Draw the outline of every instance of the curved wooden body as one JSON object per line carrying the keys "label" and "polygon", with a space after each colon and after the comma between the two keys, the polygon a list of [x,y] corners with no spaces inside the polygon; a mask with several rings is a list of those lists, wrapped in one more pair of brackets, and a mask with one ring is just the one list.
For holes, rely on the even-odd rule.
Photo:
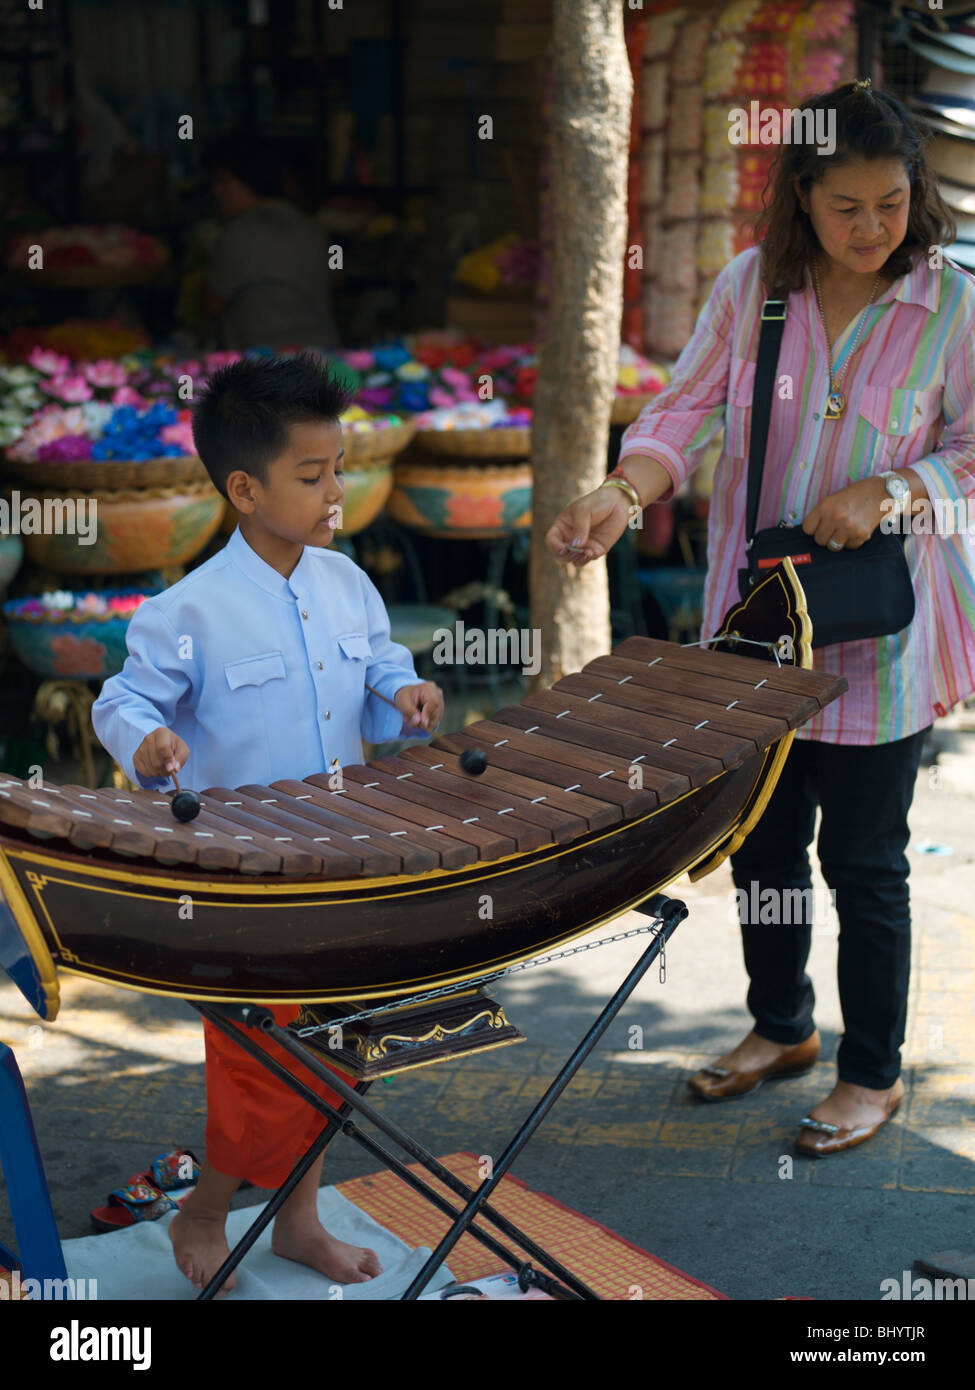
{"label": "curved wooden body", "polygon": [[[209,873],[82,852],[0,825],[0,962],[43,1018],[55,1017],[58,968],[125,987],[193,999],[308,1003],[396,996],[474,977],[556,946],[611,920],[690,870],[696,877],[712,869],[737,848],[764,808],[791,744],[793,729],[845,688],[845,681],[805,672],[786,734],[732,758],[722,770],[653,808],[564,840],[458,867],[414,874],[332,879]],[[737,636],[763,642],[790,639],[783,665],[809,665],[809,633],[799,584],[789,564],[775,572],[726,618],[724,650],[733,649]],[[675,647],[630,639],[615,650],[625,657]],[[738,646],[738,654],[776,659],[768,648]],[[758,690],[767,683],[759,660],[751,664]],[[742,663],[724,663],[741,679]],[[449,735],[432,746],[450,749]]]}

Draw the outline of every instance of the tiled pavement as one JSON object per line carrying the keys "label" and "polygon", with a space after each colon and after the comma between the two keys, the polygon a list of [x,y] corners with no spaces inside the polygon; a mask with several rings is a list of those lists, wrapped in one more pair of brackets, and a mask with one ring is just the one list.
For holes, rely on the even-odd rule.
{"label": "tiled pavement", "polygon": [[[831,1088],[833,1070],[826,1059],[809,1076],[764,1087],[749,1098],[714,1106],[695,1102],[683,1087],[683,1077],[748,1031],[744,976],[726,866],[695,886],[684,880],[670,889],[692,908],[668,949],[666,984],[652,971],[514,1168],[519,1176],[736,1299],[802,1294],[820,1298],[878,1299],[881,1279],[900,1276],[917,1254],[975,1246],[975,785],[942,781],[922,768],[913,821],[914,966],[905,1063],[908,1098],[898,1115],[869,1145],[822,1162],[790,1155],[797,1119]],[[200,1025],[186,1005],[63,976],[64,1005],[55,1025],[41,1027],[11,985],[0,985],[0,1036],[14,1048],[27,1084],[62,1236],[88,1234],[87,1211],[161,1150],[180,1144],[202,1153],[205,1120]],[[639,937],[514,976],[495,989],[527,1042],[465,1061],[425,1069],[373,1088],[371,1098],[440,1154],[463,1148],[494,1156],[636,957],[643,942]],[[810,969],[818,995],[817,1020],[831,1060],[841,1025],[835,986],[835,925],[826,920],[816,930]],[[332,1182],[374,1169],[374,1161],[340,1138],[326,1159]],[[954,744],[955,767],[975,764],[962,733]],[[0,1241],[12,1237],[6,1209],[0,1204]],[[951,855],[928,855],[921,846],[949,843]],[[643,924],[634,913],[613,929]]]}

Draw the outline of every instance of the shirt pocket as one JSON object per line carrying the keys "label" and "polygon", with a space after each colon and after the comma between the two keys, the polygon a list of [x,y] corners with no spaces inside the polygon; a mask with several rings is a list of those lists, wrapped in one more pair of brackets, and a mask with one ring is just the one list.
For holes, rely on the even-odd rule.
{"label": "shirt pocket", "polygon": [[857,407],[858,415],[873,429],[872,451],[868,448],[864,456],[865,472],[879,464],[905,466],[928,451],[937,433],[941,417],[943,392],[941,388],[913,389],[878,386],[864,386]]}
{"label": "shirt pocket", "polygon": [[368,636],[362,632],[339,635],[336,639],[344,657],[354,662],[368,662],[372,656],[372,649]]}
{"label": "shirt pocket", "polygon": [[725,453],[731,459],[744,459],[748,456],[752,411],[752,398],[756,366],[755,362],[732,356],[729,371],[728,392],[725,415]]}
{"label": "shirt pocket", "polygon": [[282,652],[274,652],[226,663],[224,667],[227,681],[231,690],[236,690],[242,687],[258,687],[273,679],[285,679],[287,674]]}

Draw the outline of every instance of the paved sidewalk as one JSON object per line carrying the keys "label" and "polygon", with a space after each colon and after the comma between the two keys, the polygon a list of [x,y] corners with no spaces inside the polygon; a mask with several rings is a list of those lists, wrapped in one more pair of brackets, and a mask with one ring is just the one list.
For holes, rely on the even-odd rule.
{"label": "paved sidewalk", "polygon": [[[913,818],[914,967],[905,1055],[906,1104],[869,1145],[822,1162],[791,1156],[797,1119],[832,1087],[832,1059],[841,1026],[835,982],[835,919],[817,927],[811,961],[826,1059],[807,1077],[766,1086],[750,1097],[716,1106],[695,1102],[683,1086],[685,1076],[742,1036],[751,1025],[743,1005],[746,983],[726,866],[695,886],[683,879],[669,889],[692,909],[668,947],[666,984],[652,970],[595,1054],[515,1166],[515,1174],[737,1300],[786,1296],[877,1300],[883,1278],[900,1278],[919,1254],[975,1245],[975,733],[961,714],[937,727],[942,766],[921,770]],[[181,1144],[202,1155],[205,1118],[200,1025],[187,1005],[64,977],[61,1016],[53,1026],[40,1026],[12,985],[0,985],[0,1037],[13,1047],[24,1072],[62,1237],[89,1234],[88,1209],[162,1150]],[[494,1156],[641,950],[646,938],[636,938],[514,976],[495,989],[527,1042],[477,1058],[427,1069],[374,1088],[370,1096],[439,1154],[462,1148]],[[336,1182],[376,1167],[348,1139],[337,1140],[326,1162],[327,1179]],[[12,1239],[8,1213],[0,1200],[0,1241]],[[618,931],[646,921],[631,913],[611,928]],[[250,1190],[236,1200],[247,1205],[262,1196]],[[949,846],[951,854],[926,853],[930,846]]]}

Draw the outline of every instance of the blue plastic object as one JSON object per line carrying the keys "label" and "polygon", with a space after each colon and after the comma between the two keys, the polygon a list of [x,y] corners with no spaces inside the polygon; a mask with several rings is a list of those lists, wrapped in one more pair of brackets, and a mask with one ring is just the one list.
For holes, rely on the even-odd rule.
{"label": "blue plastic object", "polygon": [[23,1279],[66,1279],[63,1254],[29,1105],[16,1059],[10,1048],[0,1042],[0,1157],[17,1244],[16,1255],[0,1244],[0,1261],[10,1268],[19,1268]]}

